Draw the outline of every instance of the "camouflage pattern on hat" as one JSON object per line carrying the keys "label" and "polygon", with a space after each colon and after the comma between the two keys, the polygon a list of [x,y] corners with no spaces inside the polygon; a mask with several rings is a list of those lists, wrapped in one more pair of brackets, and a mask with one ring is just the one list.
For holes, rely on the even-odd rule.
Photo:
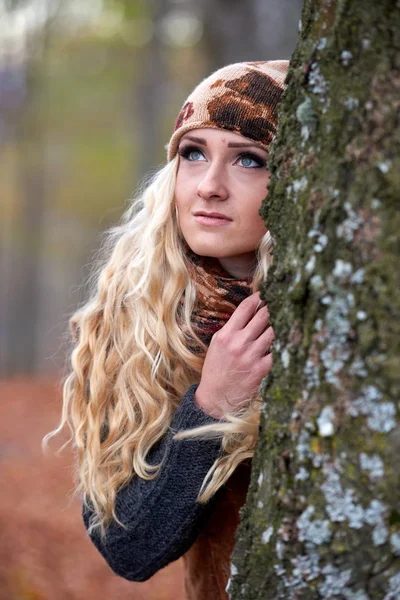
{"label": "camouflage pattern on hat", "polygon": [[289,61],[285,60],[277,61],[262,61],[232,64],[220,69],[202,81],[191,93],[182,107],[176,120],[173,134],[168,145],[168,161],[172,160],[177,152],[180,138],[189,130],[201,128],[207,128],[226,129],[240,134],[259,143],[267,148],[275,135],[278,121],[277,108],[284,90]]}

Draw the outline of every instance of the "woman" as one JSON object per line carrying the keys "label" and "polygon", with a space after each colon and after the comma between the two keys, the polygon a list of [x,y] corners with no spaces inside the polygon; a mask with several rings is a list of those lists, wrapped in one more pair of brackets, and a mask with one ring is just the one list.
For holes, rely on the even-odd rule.
{"label": "woman", "polygon": [[64,407],[59,429],[68,423],[79,454],[79,490],[84,499],[83,520],[93,542],[115,572],[128,580],[144,581],[166,565],[184,554],[188,599],[224,598],[240,505],[244,503],[249,480],[249,460],[253,455],[258,433],[260,384],[273,365],[270,350],[274,335],[267,310],[256,291],[272,260],[270,237],[258,212],[270,177],[265,165],[277,122],[277,108],[284,86],[288,61],[234,63],[217,71],[198,85],[181,108],[168,148],[168,161],[129,208],[120,225],[111,231],[104,250],[105,258],[96,276],[92,299],[70,319],[76,345],[72,353],[72,370],[64,385]]}

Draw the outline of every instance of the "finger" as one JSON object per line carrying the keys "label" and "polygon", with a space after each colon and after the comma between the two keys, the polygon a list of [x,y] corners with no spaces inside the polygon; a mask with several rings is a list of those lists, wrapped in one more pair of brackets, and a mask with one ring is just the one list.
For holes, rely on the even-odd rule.
{"label": "finger", "polygon": [[241,302],[235,310],[227,323],[224,327],[228,330],[240,330],[244,328],[254,315],[257,309],[260,305],[261,301],[259,292],[258,291],[253,294]]}
{"label": "finger", "polygon": [[253,350],[256,356],[263,356],[270,352],[272,343],[275,339],[275,335],[274,331],[272,327],[268,327],[253,343]]}
{"label": "finger", "polygon": [[260,308],[248,323],[244,329],[244,333],[246,334],[246,340],[251,341],[256,340],[266,329],[269,323],[269,312],[268,308],[265,304],[264,306]]}
{"label": "finger", "polygon": [[271,370],[273,365],[273,360],[272,355],[271,353],[262,357],[259,361],[258,365],[261,375],[263,378],[267,376]]}

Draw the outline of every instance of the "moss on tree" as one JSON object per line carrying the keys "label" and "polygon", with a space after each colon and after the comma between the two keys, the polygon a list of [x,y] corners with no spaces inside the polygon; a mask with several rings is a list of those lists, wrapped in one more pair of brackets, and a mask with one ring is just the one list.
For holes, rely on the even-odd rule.
{"label": "moss on tree", "polygon": [[298,45],[293,56],[270,165],[273,175],[262,214],[275,242],[274,265],[262,292],[269,306],[277,339],[274,345],[274,369],[266,384],[258,448],[253,463],[252,480],[234,551],[229,593],[232,600],[256,600],[341,598],[355,600],[400,598],[400,461],[399,392],[400,384],[399,343],[400,336],[399,249],[400,214],[396,210],[400,194],[400,5],[394,1],[305,0]]}

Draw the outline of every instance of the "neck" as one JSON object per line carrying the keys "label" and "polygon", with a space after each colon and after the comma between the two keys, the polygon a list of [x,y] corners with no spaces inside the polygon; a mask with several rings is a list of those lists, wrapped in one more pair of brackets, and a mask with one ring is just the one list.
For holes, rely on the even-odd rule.
{"label": "neck", "polygon": [[234,277],[238,279],[244,279],[252,277],[256,268],[257,264],[255,253],[253,252],[243,255],[237,257],[217,258],[222,268],[228,273]]}
{"label": "neck", "polygon": [[[187,262],[189,275],[196,289],[196,299],[191,316],[191,320],[194,331],[207,347],[210,342],[213,334],[220,330],[225,324],[241,302],[253,293],[251,283],[246,277],[242,278],[243,272],[235,268],[235,273],[230,274],[216,258],[204,257],[192,254]],[[194,343],[193,347],[196,354],[204,351]]]}

